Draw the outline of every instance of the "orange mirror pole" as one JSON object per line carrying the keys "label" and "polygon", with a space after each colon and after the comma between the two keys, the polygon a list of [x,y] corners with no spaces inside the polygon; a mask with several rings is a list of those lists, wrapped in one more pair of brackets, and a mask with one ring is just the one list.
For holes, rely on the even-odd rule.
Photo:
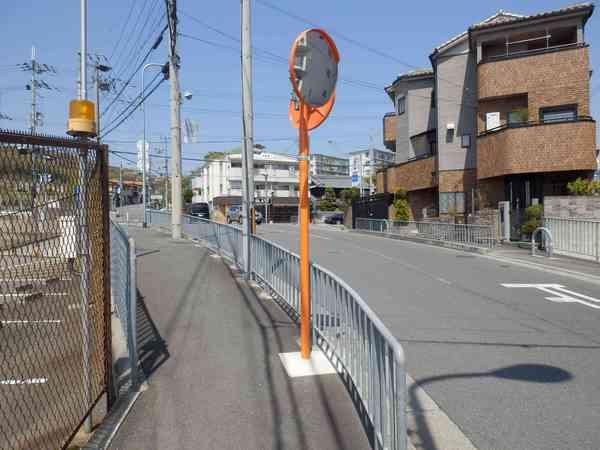
{"label": "orange mirror pole", "polygon": [[311,317],[309,251],[309,234],[310,206],[308,184],[309,158],[309,142],[307,125],[308,107],[302,100],[300,106],[299,141],[299,196],[300,215],[299,219],[300,227],[300,295],[301,299],[300,318],[300,329],[301,355],[303,359],[309,359],[311,351],[311,333],[310,318]]}

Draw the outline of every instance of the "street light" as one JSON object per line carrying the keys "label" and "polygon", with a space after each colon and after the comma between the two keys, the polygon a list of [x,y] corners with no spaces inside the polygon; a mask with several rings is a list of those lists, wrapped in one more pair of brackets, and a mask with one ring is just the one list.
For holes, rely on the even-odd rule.
{"label": "street light", "polygon": [[143,66],[141,74],[141,91],[140,95],[141,101],[141,106],[143,114],[143,128],[142,151],[142,185],[143,218],[142,225],[145,229],[147,226],[147,186],[146,163],[146,114],[144,94],[145,89],[144,76],[146,69],[153,67],[159,67],[164,74],[166,65],[167,64],[149,63]]}

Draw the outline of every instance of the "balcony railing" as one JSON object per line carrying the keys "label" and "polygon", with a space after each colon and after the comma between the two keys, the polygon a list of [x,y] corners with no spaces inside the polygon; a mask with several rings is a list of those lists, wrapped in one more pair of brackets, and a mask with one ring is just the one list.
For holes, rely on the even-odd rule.
{"label": "balcony railing", "polygon": [[594,119],[590,116],[578,116],[573,118],[567,119],[551,119],[535,121],[530,121],[508,122],[499,126],[482,132],[478,134],[478,137],[486,136],[486,135],[508,129],[530,127],[542,125],[546,125],[562,123],[577,122],[594,122]]}

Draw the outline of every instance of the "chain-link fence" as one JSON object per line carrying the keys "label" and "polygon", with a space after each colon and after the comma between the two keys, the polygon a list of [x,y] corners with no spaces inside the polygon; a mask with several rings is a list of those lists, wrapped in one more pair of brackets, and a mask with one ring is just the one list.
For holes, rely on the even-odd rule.
{"label": "chain-link fence", "polygon": [[56,449],[66,447],[103,393],[107,392],[111,401],[110,313],[108,268],[108,214],[107,149],[92,142],[0,131],[0,449]]}

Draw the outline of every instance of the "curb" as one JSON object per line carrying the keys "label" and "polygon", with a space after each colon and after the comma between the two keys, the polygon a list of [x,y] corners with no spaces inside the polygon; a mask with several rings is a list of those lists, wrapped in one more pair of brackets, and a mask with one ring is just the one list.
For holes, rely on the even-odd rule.
{"label": "curb", "polygon": [[398,240],[403,240],[441,247],[470,252],[485,255],[490,253],[492,249],[485,248],[463,244],[451,242],[438,241],[433,239],[415,237],[405,236],[390,233],[365,231],[353,229],[348,231],[355,233],[367,235],[375,235],[375,236]]}

